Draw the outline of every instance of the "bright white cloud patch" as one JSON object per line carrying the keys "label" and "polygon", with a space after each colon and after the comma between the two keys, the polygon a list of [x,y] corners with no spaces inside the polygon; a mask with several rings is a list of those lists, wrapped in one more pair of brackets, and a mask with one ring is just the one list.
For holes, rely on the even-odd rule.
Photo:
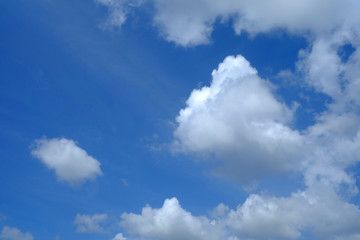
{"label": "bright white cloud patch", "polygon": [[31,153],[35,157],[39,159],[49,168],[55,170],[57,176],[59,180],[67,182],[72,185],[78,185],[82,183],[86,180],[94,180],[98,175],[102,175],[102,172],[100,168],[100,162],[88,155],[86,151],[77,146],[73,140],[63,138],[45,139],[36,140],[35,145]]}
{"label": "bright white cloud patch", "polygon": [[104,230],[102,226],[100,224],[107,220],[108,217],[107,214],[101,214],[89,215],[83,214],[85,215],[79,214],[77,214],[75,218],[74,223],[77,227],[76,231],[79,232],[103,232]]}
{"label": "bright white cloud patch", "polygon": [[164,205],[159,209],[154,209],[149,206],[143,208],[141,215],[124,213],[121,217],[122,218],[121,225],[131,234],[133,234],[150,239],[156,239],[179,240],[186,239],[199,240],[204,239],[211,240],[222,239],[224,232],[222,228],[219,228],[211,222],[205,217],[194,217],[188,212],[181,208],[180,204],[176,198],[175,198],[165,200]]}
{"label": "bright white cloud patch", "polygon": [[2,229],[0,236],[0,239],[9,240],[32,240],[34,239],[32,235],[29,233],[24,233],[19,230],[19,229],[6,226]]}
{"label": "bright white cloud patch", "polygon": [[[183,46],[191,46],[208,43],[213,30],[214,22],[224,22],[230,19],[233,21],[233,28],[236,33],[240,34],[245,31],[253,35],[262,32],[268,32],[278,29],[285,29],[291,33],[300,34],[309,34],[322,35],[332,33],[336,31],[341,32],[349,36],[360,29],[358,14],[359,4],[357,1],[349,0],[342,1],[338,0],[320,0],[316,1],[306,0],[302,1],[296,0],[275,0],[270,2],[266,0],[255,0],[251,1],[243,0],[225,0],[221,1],[211,0],[156,0],[147,2],[152,3],[155,9],[155,13],[153,17],[154,24],[159,30],[161,35],[167,40]],[[117,0],[96,0],[96,1],[108,6],[110,10],[109,24],[118,25],[123,24],[126,18],[126,9],[132,2],[132,6],[137,5],[139,1]]]}
{"label": "bright white cloud patch", "polygon": [[[345,202],[326,186],[322,185],[317,188],[297,192],[288,198],[278,198],[259,195],[250,195],[246,201],[235,209],[231,210],[224,205],[219,207],[223,209],[222,214],[211,218],[203,216],[194,216],[182,208],[176,198],[165,200],[164,205],[158,209],[154,209],[147,205],[140,214],[123,214],[121,224],[134,238],[178,240],[184,239],[201,240],[265,239],[298,239],[304,231],[310,232],[317,239],[357,239],[360,235],[360,211],[356,206]],[[218,206],[215,211],[219,210]]]}
{"label": "bright white cloud patch", "polygon": [[116,234],[116,236],[111,240],[124,240],[128,239],[124,237],[122,233],[120,233]]}
{"label": "bright white cloud patch", "polygon": [[275,172],[294,169],[299,167],[299,159],[304,149],[302,137],[299,133],[288,126],[292,120],[292,110],[274,97],[271,84],[257,76],[256,70],[241,56],[234,57],[230,56],[226,58],[212,74],[213,79],[210,87],[204,87],[198,90],[194,90],[187,101],[187,107],[181,110],[177,118],[178,126],[175,132],[176,141],[173,146],[175,150],[204,154],[215,154],[217,159],[221,159],[215,171],[219,174],[244,183],[257,178],[266,172]]}

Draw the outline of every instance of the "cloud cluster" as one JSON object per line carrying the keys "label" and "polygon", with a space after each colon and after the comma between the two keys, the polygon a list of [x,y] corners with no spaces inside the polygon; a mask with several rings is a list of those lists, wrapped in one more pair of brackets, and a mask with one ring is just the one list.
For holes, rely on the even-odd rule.
{"label": "cloud cluster", "polygon": [[92,180],[103,173],[100,168],[100,162],[88,155],[86,151],[77,146],[73,140],[62,138],[58,138],[48,139],[44,138],[35,141],[31,154],[37,158],[49,168],[54,170],[59,180],[65,181],[74,186],[82,184],[85,180]]}
{"label": "cloud cluster", "polygon": [[[310,38],[312,34],[319,35],[331,34],[335,31],[341,31],[348,36],[357,34],[359,29],[359,21],[357,10],[359,7],[359,3],[352,0],[338,1],[340,0],[323,0],[315,1],[307,0],[303,1],[295,0],[275,0],[270,2],[265,0],[255,0],[251,1],[245,0],[225,0],[221,1],[211,0],[155,0],[149,1],[153,6],[155,10],[153,18],[153,23],[158,29],[161,35],[167,40],[183,46],[192,46],[209,43],[216,22],[220,22],[232,21],[234,30],[238,34],[245,32],[254,35],[261,33],[267,33],[273,30],[282,29],[294,34],[303,35]],[[121,25],[125,22],[128,6],[139,6],[139,1],[117,0],[95,0],[109,7],[111,13],[107,23],[117,26]]]}
{"label": "cloud cluster", "polygon": [[107,214],[95,214],[91,216],[92,215],[81,214],[77,214],[75,217],[74,224],[78,226],[77,227],[76,231],[79,232],[85,233],[96,232],[103,232],[104,230],[102,226],[99,224],[107,220],[108,217]]}
{"label": "cloud cluster", "polygon": [[[173,150],[191,154],[212,164],[215,174],[234,180],[245,186],[250,186],[262,177],[283,172],[295,171],[303,176],[304,189],[294,191],[291,196],[283,198],[253,194],[242,204],[232,211],[226,205],[219,205],[214,211],[212,217],[196,217],[182,208],[176,199],[167,199],[160,210],[146,206],[140,214],[127,213],[122,216],[121,224],[129,234],[146,239],[226,239],[230,240],[251,239],[297,239],[308,232],[317,239],[360,239],[360,214],[359,207],[348,202],[344,196],[353,196],[358,193],[355,176],[348,170],[360,161],[360,61],[360,18],[358,13],[360,2],[352,0],[321,0],[317,1],[281,0],[226,0],[222,1],[208,0],[153,0],[154,12],[153,23],[166,40],[186,47],[209,43],[216,23],[231,21],[236,34],[248,33],[251,37],[261,33],[271,33],[277,29],[306,38],[308,44],[307,49],[300,49],[295,71],[283,70],[302,83],[298,86],[310,87],[317,93],[326,95],[329,100],[325,105],[325,110],[316,114],[313,125],[301,131],[293,127],[297,104],[288,105],[275,93],[276,86],[258,76],[257,72],[243,56],[229,56],[213,71],[211,84],[200,89],[194,89],[177,118],[177,127],[174,133]],[[349,52],[341,53],[346,46],[353,49]]]}
{"label": "cloud cluster", "polygon": [[6,226],[4,226],[0,234],[0,239],[9,240],[32,240],[34,239],[32,235],[31,234],[26,232],[26,233],[21,232],[19,229]]}
{"label": "cloud cluster", "polygon": [[[345,169],[359,162],[360,140],[360,128],[358,124],[360,117],[357,112],[351,111],[358,106],[357,99],[342,93],[341,98],[333,97],[333,102],[328,105],[328,110],[318,114],[315,124],[302,132],[292,128],[292,121],[296,108],[290,107],[278,99],[271,84],[258,76],[256,70],[241,56],[231,56],[226,58],[212,74],[212,81],[209,87],[193,90],[186,103],[187,107],[180,111],[177,119],[178,127],[174,133],[175,141],[173,146],[174,150],[198,155],[202,159],[213,161],[215,173],[247,185],[265,175],[271,175],[283,171],[297,171],[304,174],[306,186],[310,186],[320,179],[335,187],[345,184],[352,188],[353,193],[357,191],[353,177],[345,172]],[[349,83],[344,88],[352,87],[351,91],[355,91],[353,84],[358,81],[357,77],[347,79]]]}
{"label": "cloud cluster", "polygon": [[[255,194],[250,195],[245,202],[233,210],[222,204],[215,208],[210,217],[192,215],[181,207],[177,199],[167,199],[161,209],[154,209],[146,205],[141,214],[127,213],[123,214],[121,224],[131,236],[147,239],[226,239],[230,240],[251,239],[297,239],[308,233],[316,239],[360,239],[360,212],[359,207],[348,202],[341,194],[345,193],[350,197],[358,192],[354,176],[345,169],[359,163],[360,139],[359,113],[353,110],[358,107],[357,98],[343,90],[339,92],[343,96],[330,95],[333,91],[327,92],[333,100],[324,112],[318,114],[315,124],[301,133],[290,127],[295,109],[291,109],[276,97],[271,84],[257,76],[257,73],[242,56],[231,56],[226,58],[212,74],[213,79],[209,87],[193,90],[188,100],[186,108],[182,109],[177,117],[178,127],[175,132],[174,150],[198,154],[203,159],[216,161],[215,171],[225,177],[237,180],[242,183],[265,174],[272,174],[278,171],[297,171],[304,176],[305,189],[294,191],[290,197],[278,197]],[[357,74],[347,80],[351,86],[359,80]],[[343,65],[354,64],[352,55],[349,61]]]}
{"label": "cloud cluster", "polygon": [[[154,209],[149,206],[144,207],[141,214],[122,214],[121,224],[133,238],[139,237],[143,239],[156,239],[179,240],[183,239],[200,240],[217,240],[264,239],[298,239],[303,232],[311,232],[316,239],[360,239],[360,212],[357,206],[344,202],[330,189],[325,186],[319,186],[318,188],[294,193],[290,198],[278,198],[253,194],[249,196],[243,204],[232,210],[221,203],[215,210],[218,214],[212,217],[194,216],[182,208],[176,198],[166,199],[162,207],[158,209]],[[222,208],[221,215],[218,208]],[[318,191],[322,192],[319,196]]]}

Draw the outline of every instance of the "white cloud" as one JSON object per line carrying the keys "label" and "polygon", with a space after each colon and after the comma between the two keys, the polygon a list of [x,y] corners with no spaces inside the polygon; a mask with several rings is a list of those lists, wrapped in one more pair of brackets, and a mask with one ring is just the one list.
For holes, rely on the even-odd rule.
{"label": "white cloud", "polygon": [[[214,24],[217,21],[224,22],[230,19],[233,21],[233,27],[235,32],[239,34],[245,31],[253,35],[263,32],[268,32],[280,28],[296,34],[313,34],[318,35],[330,33],[340,29],[349,36],[354,30],[359,31],[359,21],[357,9],[359,8],[359,3],[352,0],[320,0],[316,1],[306,0],[301,1],[297,0],[274,0],[270,2],[265,0],[225,0],[221,1],[211,0],[154,0],[149,2],[154,5],[155,11],[153,18],[154,25],[159,29],[161,35],[167,40],[183,46],[191,46],[209,43]],[[108,22],[114,25],[121,26],[125,21],[129,5],[135,6],[139,6],[139,1],[119,0],[95,0],[109,7],[110,11],[110,15]]]}
{"label": "white cloud", "polygon": [[[330,188],[324,185],[318,186],[294,193],[289,198],[278,198],[254,194],[249,196],[244,203],[232,211],[226,205],[220,206],[222,213],[211,218],[203,216],[194,216],[182,208],[176,198],[165,200],[164,205],[158,209],[154,209],[149,206],[144,207],[141,214],[123,214],[121,224],[134,238],[139,237],[143,239],[155,239],[178,240],[182,239],[201,240],[269,239],[298,239],[304,232],[308,232],[317,239],[357,239],[360,233],[360,212],[357,206],[345,202]],[[215,211],[219,210],[218,206]]]}
{"label": "white cloud", "polygon": [[252,195],[246,200],[244,204],[239,206],[236,210],[232,210],[225,219],[231,230],[240,238],[263,239],[270,236],[275,239],[297,239],[302,233],[307,231],[312,233],[318,239],[336,239],[340,237],[349,237],[360,233],[359,226],[360,212],[357,206],[345,202],[340,198],[336,194],[333,190],[325,185],[320,184],[304,191],[295,192],[288,198],[265,197],[260,195]]}
{"label": "white cloud", "polygon": [[[356,109],[360,106],[359,96],[355,93],[360,91],[360,82],[355,65],[357,61],[357,51],[351,56],[349,62],[344,65],[336,55],[333,60],[321,50],[317,57],[311,59],[310,63],[303,64],[316,69],[310,74],[310,78],[316,82],[318,90],[329,95],[333,99],[332,103],[327,104],[327,110],[316,115],[316,123],[301,133],[290,127],[294,112],[278,99],[273,91],[273,87],[266,81],[259,78],[256,72],[242,56],[227,57],[212,74],[213,79],[209,87],[193,90],[186,103],[187,107],[181,110],[177,118],[178,126],[174,133],[175,139],[173,148],[179,151],[196,154],[199,159],[212,161],[214,165],[214,173],[235,180],[244,185],[249,184],[251,180],[257,180],[265,175],[271,175],[280,171],[297,171],[304,174],[306,186],[311,186],[312,182],[319,178],[337,188],[345,183],[353,193],[357,192],[354,178],[345,170],[350,166],[355,165],[360,159],[360,128],[358,124],[360,117]],[[347,83],[340,83],[336,67],[341,70],[346,77]]]}
{"label": "white cloud", "polygon": [[86,232],[90,233],[91,232],[103,232],[104,230],[102,226],[100,224],[107,220],[108,217],[107,214],[95,214],[91,216],[92,215],[81,214],[77,214],[75,218],[74,223],[77,227],[76,231],[78,232],[82,232],[82,233]]}
{"label": "white cloud", "polygon": [[[186,108],[181,110],[177,119],[178,127],[175,132],[175,147],[181,151],[198,154],[206,160],[214,155],[219,163],[215,170],[225,177],[236,179],[237,175],[241,182],[244,178],[253,179],[262,174],[273,174],[273,170],[295,170],[303,175],[306,188],[295,192],[288,198],[267,197],[260,195],[250,195],[246,201],[235,210],[229,210],[225,205],[219,205],[213,212],[210,222],[215,221],[226,230],[228,238],[239,239],[297,239],[305,232],[310,232],[318,239],[360,239],[360,211],[358,206],[344,200],[358,193],[354,175],[346,169],[360,162],[360,146],[359,105],[358,96],[360,79],[355,65],[358,61],[356,51],[350,58],[349,63],[342,63],[332,52],[334,59],[326,59],[328,52],[314,50],[308,57],[313,62],[304,64],[313,69],[312,73],[307,75],[317,90],[331,96],[333,101],[327,105],[327,110],[317,115],[315,124],[304,131],[300,133],[290,128],[291,110],[277,99],[266,82],[258,77],[255,70],[240,56],[226,58],[213,73],[212,85],[192,92],[187,102]],[[340,83],[337,67],[346,78],[347,83]],[[272,130],[273,126],[279,126],[287,134]],[[257,83],[256,87],[245,83],[252,81]],[[274,164],[277,169],[268,167],[268,163]],[[274,137],[269,137],[268,132],[274,132]],[[329,71],[326,66],[333,66]],[[270,122],[274,124],[260,124]],[[309,56],[313,54],[319,57]],[[248,132],[242,129],[250,129]]]}
{"label": "white cloud", "polygon": [[44,138],[35,141],[34,147],[31,153],[35,157],[39,159],[49,168],[55,170],[57,176],[59,180],[67,182],[72,185],[77,185],[81,184],[86,180],[94,180],[98,175],[102,175],[102,172],[100,168],[100,162],[88,155],[86,151],[77,146],[73,140],[62,138],[58,138],[48,139]]}
{"label": "white cloud", "polygon": [[359,32],[359,20],[357,11],[355,9],[359,9],[359,3],[355,1],[349,0],[342,1],[336,0],[323,0],[315,1],[307,0],[303,1],[295,0],[275,0],[270,2],[265,0],[255,0],[251,1],[245,0],[225,0],[221,1],[211,0],[175,0],[171,1],[163,0],[154,0],[155,9],[157,10],[154,16],[154,23],[159,27],[161,34],[165,36],[166,40],[185,46],[204,44],[209,42],[214,23],[217,21],[223,22],[229,19],[233,20],[233,26],[236,33],[240,34],[244,31],[254,35],[260,33],[266,33],[278,29],[284,29],[292,33],[306,36],[310,38],[308,34],[313,35],[322,35],[332,33],[339,30],[348,36],[354,31]]}
{"label": "white cloud", "polygon": [[26,232],[26,233],[21,232],[20,230],[16,228],[13,228],[6,226],[2,229],[0,236],[0,239],[9,240],[32,240],[34,239],[32,235],[31,234]]}
{"label": "white cloud", "polygon": [[116,234],[116,236],[111,240],[124,240],[128,239],[124,237],[122,233],[120,233]]}
{"label": "white cloud", "polygon": [[274,96],[271,84],[257,76],[256,70],[241,56],[231,57],[226,58],[212,74],[213,79],[210,87],[205,87],[193,91],[188,99],[186,108],[181,110],[177,118],[178,126],[175,132],[175,138],[174,149],[179,151],[210,155],[215,154],[217,159],[220,159],[215,170],[217,174],[248,184],[252,180],[269,172],[275,173],[280,171],[296,169],[300,163],[299,159],[304,149],[301,135],[289,127],[292,120],[292,110]]}
{"label": "white cloud", "polygon": [[186,239],[199,240],[203,239],[212,240],[220,239],[224,236],[224,232],[222,228],[218,227],[211,222],[205,217],[194,217],[188,212],[181,208],[180,204],[176,198],[166,199],[161,209],[154,209],[149,206],[143,207],[141,215],[124,213],[121,217],[122,218],[121,225],[131,234],[138,235],[145,238],[154,239],[181,240]]}

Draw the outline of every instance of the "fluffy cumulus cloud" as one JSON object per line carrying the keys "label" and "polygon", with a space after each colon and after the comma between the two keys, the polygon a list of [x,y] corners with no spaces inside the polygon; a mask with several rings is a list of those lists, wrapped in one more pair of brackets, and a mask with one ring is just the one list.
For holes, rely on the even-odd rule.
{"label": "fluffy cumulus cloud", "polygon": [[213,0],[176,0],[172,1],[160,0],[154,0],[154,5],[157,10],[153,20],[167,40],[185,46],[197,45],[209,42],[215,21],[223,22],[232,19],[234,31],[238,34],[246,32],[252,35],[262,32],[269,32],[276,29],[285,29],[289,32],[299,34],[304,33],[310,30],[315,33],[329,32],[340,26],[344,23],[344,14],[349,13],[355,16],[356,12],[350,7],[354,4],[358,4],[351,0],[345,1],[332,0],[328,1],[324,0],[316,1],[305,0],[305,1],[292,0],[288,1],[282,0],[269,1],[263,0],[257,0],[253,1],[241,0],[240,1],[232,0],[217,1]]}
{"label": "fluffy cumulus cloud", "polygon": [[[295,0],[275,0],[270,2],[265,0],[256,0],[252,1],[244,0],[225,0],[221,1],[211,0],[157,0],[149,1],[153,6],[155,10],[153,21],[163,37],[167,40],[183,46],[192,46],[209,43],[215,22],[225,22],[231,20],[233,24],[234,31],[239,35],[243,32],[247,32],[252,35],[262,32],[269,32],[276,29],[283,29],[295,34],[304,34],[310,37],[308,34],[322,35],[329,34],[339,30],[349,35],[355,36],[354,31],[359,30],[359,22],[357,10],[359,7],[359,2],[352,0],[347,0],[343,1],[337,0],[321,0],[315,1],[307,0],[303,1]],[[109,23],[113,25],[121,25],[125,22],[127,9],[134,6],[139,6],[139,1],[117,0],[95,0],[109,7],[110,11]]]}
{"label": "fluffy cumulus cloud", "polygon": [[143,207],[141,215],[124,213],[121,217],[122,218],[121,225],[131,234],[138,235],[150,239],[157,239],[180,240],[185,239],[200,240],[204,239],[211,240],[222,239],[225,233],[222,228],[216,226],[215,224],[205,217],[194,217],[188,212],[181,208],[180,204],[176,198],[166,199],[161,209],[154,209],[149,206]]}
{"label": "fluffy cumulus cloud", "polygon": [[[163,206],[158,209],[154,209],[149,206],[144,207],[141,214],[122,214],[121,224],[127,231],[133,240],[139,237],[143,239],[157,239],[178,240],[182,239],[201,240],[218,240],[265,239],[298,239],[303,232],[311,232],[316,239],[360,239],[360,212],[356,205],[347,203],[337,196],[335,192],[324,185],[304,191],[299,191],[286,198],[278,198],[254,194],[249,196],[244,203],[233,209],[221,204],[213,211],[218,213],[210,217],[202,216],[194,216],[182,208],[176,198],[166,199]],[[322,192],[320,196],[318,191]]]}
{"label": "fluffy cumulus cloud", "polygon": [[[186,103],[186,107],[180,111],[177,120],[178,126],[174,134],[175,138],[173,150],[196,154],[199,158],[212,161],[214,168],[214,172],[218,175],[238,181],[245,186],[265,175],[270,175],[283,171],[297,171],[304,174],[306,186],[310,186],[319,179],[335,187],[345,184],[355,193],[357,191],[353,177],[344,170],[356,164],[359,160],[360,142],[359,114],[354,110],[359,106],[355,94],[351,95],[346,93],[355,90],[349,88],[352,84],[357,82],[357,75],[353,78],[349,78],[344,90],[340,90],[340,86],[335,86],[328,92],[330,97],[334,96],[332,103],[327,105],[328,109],[317,116],[316,123],[304,131],[300,132],[291,127],[296,109],[281,102],[274,92],[271,84],[257,76],[256,70],[241,56],[231,56],[226,58],[212,74],[212,81],[209,87],[193,90]],[[336,97],[330,93],[338,92],[342,97]]]}
{"label": "fluffy cumulus cloud", "polygon": [[80,185],[86,180],[94,180],[98,175],[102,175],[102,172],[100,168],[100,162],[88,155],[86,151],[77,146],[77,144],[72,140],[61,138],[48,139],[44,138],[35,141],[35,145],[33,146],[32,155],[37,158],[50,169],[54,170],[59,180],[67,182],[72,185]]}
{"label": "fluffy cumulus cloud", "polygon": [[0,239],[9,240],[32,240],[34,239],[32,235],[31,234],[26,232],[26,233],[21,232],[19,229],[11,227],[5,226],[2,230],[0,234]]}
{"label": "fluffy cumulus cloud", "polygon": [[102,226],[101,227],[101,223],[105,222],[108,218],[107,214],[95,214],[91,216],[92,215],[81,214],[77,214],[75,218],[74,223],[77,227],[76,231],[79,232],[85,233],[86,231],[87,233],[94,232],[103,232],[104,230]]}
{"label": "fluffy cumulus cloud", "polygon": [[256,70],[250,66],[249,62],[241,56],[231,56],[226,58],[212,74],[213,79],[210,86],[194,90],[187,101],[187,107],[181,110],[177,118],[178,126],[175,132],[176,140],[174,144],[174,150],[197,153],[215,154],[217,159],[221,159],[221,162],[217,162],[216,173],[244,183],[261,175],[266,172],[276,172],[286,170],[291,170],[299,167],[299,159],[305,147],[301,135],[289,127],[292,121],[293,110],[288,107],[274,96],[272,85],[258,76]]}

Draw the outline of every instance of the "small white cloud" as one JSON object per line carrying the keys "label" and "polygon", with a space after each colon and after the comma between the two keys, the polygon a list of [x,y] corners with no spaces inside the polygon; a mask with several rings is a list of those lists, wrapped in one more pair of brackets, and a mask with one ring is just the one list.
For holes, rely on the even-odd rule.
{"label": "small white cloud", "polygon": [[125,240],[128,239],[124,237],[122,233],[118,233],[112,240]]}
{"label": "small white cloud", "polygon": [[85,233],[96,232],[103,232],[104,230],[102,226],[100,224],[107,220],[108,217],[107,214],[103,214],[87,215],[77,214],[75,218],[74,223],[77,227],[76,231],[79,232]]}
{"label": "small white cloud", "polygon": [[39,159],[50,169],[54,170],[59,180],[67,182],[72,185],[80,185],[86,180],[94,180],[98,175],[102,175],[102,172],[100,168],[100,162],[92,157],[88,155],[86,151],[77,146],[73,140],[62,138],[56,138],[50,139],[42,138],[44,139],[35,140],[35,144],[31,153],[35,157]]}
{"label": "small white cloud", "polygon": [[13,228],[6,226],[2,229],[0,236],[0,239],[9,240],[32,240],[34,239],[32,235],[31,234],[26,232],[26,233],[21,232],[20,230],[16,228]]}

